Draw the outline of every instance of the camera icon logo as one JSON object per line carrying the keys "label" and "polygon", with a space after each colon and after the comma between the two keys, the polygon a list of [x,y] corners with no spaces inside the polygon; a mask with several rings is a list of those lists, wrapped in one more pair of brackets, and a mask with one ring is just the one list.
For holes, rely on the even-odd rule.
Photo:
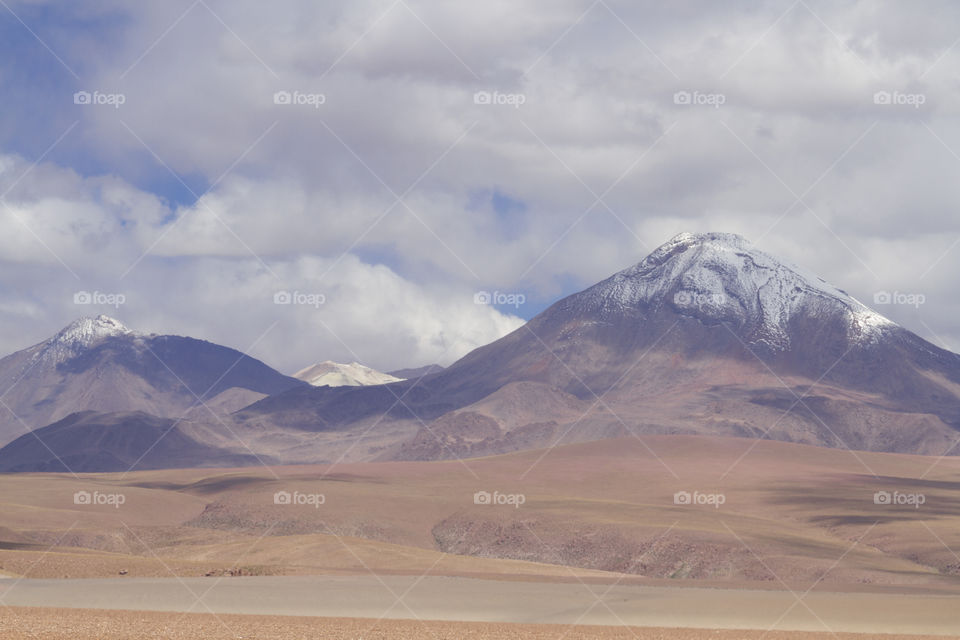
{"label": "camera icon logo", "polygon": [[673,497],[674,503],[678,505],[688,505],[692,504],[692,496],[689,492],[685,491],[680,491],[675,493]]}
{"label": "camera icon logo", "polygon": [[290,92],[286,91],[278,91],[273,94],[273,100],[274,104],[281,105],[287,105],[292,103],[292,96]]}
{"label": "camera icon logo", "polygon": [[79,291],[74,293],[73,300],[74,304],[81,305],[87,305],[92,304],[92,293],[85,291]]}
{"label": "camera icon logo", "polygon": [[74,493],[73,498],[73,502],[77,505],[88,505],[92,504],[92,494],[87,491],[81,490]]}
{"label": "camera icon logo", "polygon": [[474,504],[479,505],[488,505],[492,504],[492,496],[489,492],[485,491],[479,491],[474,494]]}
{"label": "camera icon logo", "polygon": [[475,104],[480,105],[487,105],[492,104],[492,94],[487,91],[480,91],[475,93],[474,94],[473,99]]}
{"label": "camera icon logo", "polygon": [[694,303],[694,297],[692,293],[688,291],[678,291],[674,296],[674,303],[679,306],[688,306]]}
{"label": "camera icon logo", "polygon": [[81,105],[87,105],[92,103],[92,97],[90,93],[86,91],[78,91],[73,94],[73,100],[74,104]]}
{"label": "camera icon logo", "polygon": [[890,105],[892,102],[892,94],[887,91],[879,91],[873,94],[873,100],[874,104],[881,105]]}
{"label": "camera icon logo", "polygon": [[279,291],[274,294],[273,298],[274,304],[283,305],[288,305],[292,303],[292,296],[290,292],[286,291]]}
{"label": "camera icon logo", "polygon": [[892,303],[892,296],[890,292],[884,291],[878,291],[873,295],[874,304],[883,305],[887,305]]}
{"label": "camera icon logo", "polygon": [[479,291],[474,294],[474,303],[478,305],[487,305],[491,304],[492,298],[491,294],[486,291]]}
{"label": "camera icon logo", "polygon": [[686,91],[680,91],[673,94],[673,102],[678,105],[690,105],[692,101],[692,97],[690,93]]}
{"label": "camera icon logo", "polygon": [[888,505],[892,504],[892,494],[889,492],[880,490],[882,491],[876,491],[873,497],[874,504],[881,505]]}
{"label": "camera icon logo", "polygon": [[279,491],[274,494],[274,504],[281,505],[288,505],[292,504],[292,494],[286,491]]}

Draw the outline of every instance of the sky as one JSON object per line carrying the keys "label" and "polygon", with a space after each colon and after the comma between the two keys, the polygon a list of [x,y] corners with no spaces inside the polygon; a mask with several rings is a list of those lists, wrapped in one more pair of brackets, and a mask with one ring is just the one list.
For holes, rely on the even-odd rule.
{"label": "sky", "polygon": [[949,2],[683,2],[492,0],[486,2],[169,0],[165,2],[1,0],[0,25],[0,353],[9,353],[45,339],[77,317],[105,313],[140,331],[189,335],[243,350],[288,373],[320,360],[357,361],[384,370],[451,361],[509,332],[553,302],[637,262],[679,232],[725,231],[742,234],[761,249],[807,268],[939,346],[960,351],[960,306],[954,276],[960,268],[960,65],[960,5]]}

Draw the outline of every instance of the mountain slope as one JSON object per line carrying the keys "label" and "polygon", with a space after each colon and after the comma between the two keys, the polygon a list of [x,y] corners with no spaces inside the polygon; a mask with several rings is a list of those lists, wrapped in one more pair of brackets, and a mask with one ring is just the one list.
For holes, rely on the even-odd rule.
{"label": "mountain slope", "polygon": [[189,337],[138,334],[106,315],[95,318],[82,318],[70,324],[50,339],[1,359],[0,374],[4,403],[11,409],[0,414],[0,443],[5,443],[28,431],[61,419],[74,412],[86,410],[108,412],[141,410],[156,416],[175,417],[198,403],[198,397],[205,400],[232,388],[270,395],[303,385],[300,381],[283,375],[257,360],[232,349]]}
{"label": "mountain slope", "polygon": [[198,441],[188,433],[189,424],[168,418],[160,418],[141,412],[98,413],[91,410],[72,414],[55,423],[21,436],[0,450],[0,472],[34,471],[39,472],[104,472],[186,467],[223,467],[252,465],[260,462],[256,457],[210,446]]}
{"label": "mountain slope", "polygon": [[389,375],[404,379],[416,379],[442,371],[444,367],[437,364],[431,364],[420,367],[412,368],[407,368],[388,372]]}
{"label": "mountain slope", "polygon": [[[451,415],[512,383],[535,382],[588,403],[587,413],[573,411],[536,439],[518,438],[524,446],[546,446],[556,441],[650,433],[698,433],[768,438],[834,447],[935,454],[950,452],[960,427],[960,357],[931,344],[876,313],[841,290],[804,271],[753,248],[744,238],[729,234],[707,233],[678,235],[638,263],[585,290],[561,300],[506,337],[471,352],[446,369],[429,377],[378,388],[344,390],[298,389],[270,397],[237,412],[236,418],[293,430],[351,433],[355,429],[411,427],[421,430],[405,447],[382,451],[357,451],[356,456],[407,457],[411,451],[422,451],[426,457],[451,457],[476,451],[475,442],[466,448],[422,446],[429,438],[456,442],[466,428]],[[487,412],[476,428],[489,431],[488,417],[501,433],[482,436],[484,450],[503,452],[513,430],[508,417]]]}

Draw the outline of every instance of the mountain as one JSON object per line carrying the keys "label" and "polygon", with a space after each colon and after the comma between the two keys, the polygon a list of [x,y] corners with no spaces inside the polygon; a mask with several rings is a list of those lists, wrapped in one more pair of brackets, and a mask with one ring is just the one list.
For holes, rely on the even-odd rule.
{"label": "mountain", "polygon": [[0,414],[0,444],[8,442],[30,430],[50,424],[78,411],[90,410],[105,412],[143,411],[155,416],[175,418],[199,403],[198,397],[213,406],[239,408],[239,397],[252,402],[265,396],[305,385],[300,381],[283,375],[261,362],[230,348],[187,337],[143,334],[133,331],[114,319],[102,316],[77,319],[50,339],[0,359],[0,381],[3,403],[10,409]]}
{"label": "mountain", "polygon": [[407,368],[388,372],[389,375],[402,379],[411,379],[415,380],[419,378],[438,373],[445,368],[438,364],[431,364],[420,367],[412,368]]}
{"label": "mountain", "polygon": [[347,364],[338,363],[328,360],[305,368],[295,373],[293,377],[317,387],[328,386],[332,387],[349,386],[365,386],[386,384],[401,381],[403,378],[377,371],[371,368],[355,362]]}
{"label": "mountain", "polygon": [[[25,411],[63,421],[36,434],[70,444],[63,451],[85,451],[90,441],[98,442],[90,469],[127,463],[141,440],[173,426],[171,448],[149,464],[214,464],[225,457],[249,454],[240,441],[265,460],[294,463],[370,460],[426,460],[488,455],[624,436],[642,439],[647,434],[684,434],[762,438],[845,449],[939,455],[957,455],[960,438],[960,357],[927,342],[814,275],[763,252],[735,234],[707,233],[678,235],[638,263],[552,305],[517,330],[464,356],[449,367],[420,377],[365,386],[314,386],[286,377],[232,350],[187,338],[140,335],[107,318],[80,321],[48,341],[0,361],[3,376],[24,375],[5,400]],[[36,439],[24,438],[0,450],[0,469],[39,469],[55,464]],[[299,374],[313,381],[358,382],[360,366],[325,363]],[[193,402],[171,371],[207,397],[220,416],[195,407],[178,423],[158,423]],[[85,407],[101,413],[62,419]],[[136,408],[154,416],[130,415]]]}
{"label": "mountain", "polygon": [[0,451],[0,472],[34,471],[41,472],[96,472],[127,471],[165,468],[250,466],[260,461],[252,455],[210,446],[190,436],[188,423],[137,412],[98,413],[92,410],[72,414],[55,423],[19,437]]}
{"label": "mountain", "polygon": [[[932,454],[953,453],[960,426],[960,356],[934,346],[812,274],[757,249],[742,237],[724,233],[680,234],[636,264],[583,291],[564,298],[509,335],[477,349],[444,370],[426,378],[377,387],[342,389],[294,389],[262,400],[234,414],[238,420],[308,434],[321,432],[330,439],[390,432],[399,439],[392,445],[354,446],[352,458],[423,459],[476,455],[569,442],[650,433],[689,433],[766,438],[840,448]],[[538,417],[530,407],[553,407],[548,417]]]}

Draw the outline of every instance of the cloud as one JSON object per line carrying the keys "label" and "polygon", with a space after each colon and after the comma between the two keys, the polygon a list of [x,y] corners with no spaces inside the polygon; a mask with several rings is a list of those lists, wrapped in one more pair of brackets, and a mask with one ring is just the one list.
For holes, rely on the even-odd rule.
{"label": "cloud", "polygon": [[[132,282],[135,291],[149,291],[149,283],[164,282],[165,298],[147,296],[127,305],[119,313],[135,327],[153,331],[176,332],[209,338],[249,353],[289,373],[319,360],[358,361],[386,370],[432,363],[449,364],[471,350],[520,327],[522,320],[487,306],[474,304],[473,291],[460,288],[426,288],[401,277],[384,265],[369,265],[350,255],[338,261],[308,257],[272,263],[273,276],[254,261],[211,258],[190,259],[173,269],[146,268]],[[230,323],[209,321],[232,309]]]}
{"label": "cloud", "polygon": [[[330,226],[322,216],[310,216],[295,188],[232,182],[207,203],[177,209],[113,176],[84,178],[69,170],[46,164],[34,166],[17,156],[0,156],[0,187],[8,191],[0,216],[6,232],[0,236],[4,267],[4,353],[43,340],[76,316],[107,313],[142,331],[185,334],[220,342],[249,352],[289,372],[318,359],[357,360],[387,369],[438,362],[445,364],[517,328],[522,320],[491,307],[473,304],[474,287],[455,282],[417,283],[404,278],[385,265],[366,264],[350,253],[333,254],[336,243],[314,241],[329,235]],[[81,291],[123,296],[122,305],[76,305],[73,295]],[[318,296],[322,304],[275,305],[274,294],[285,291]],[[284,242],[292,232],[303,240],[295,257]],[[247,234],[258,253],[247,247],[238,234]],[[328,258],[310,255],[311,250],[329,253]]]}

